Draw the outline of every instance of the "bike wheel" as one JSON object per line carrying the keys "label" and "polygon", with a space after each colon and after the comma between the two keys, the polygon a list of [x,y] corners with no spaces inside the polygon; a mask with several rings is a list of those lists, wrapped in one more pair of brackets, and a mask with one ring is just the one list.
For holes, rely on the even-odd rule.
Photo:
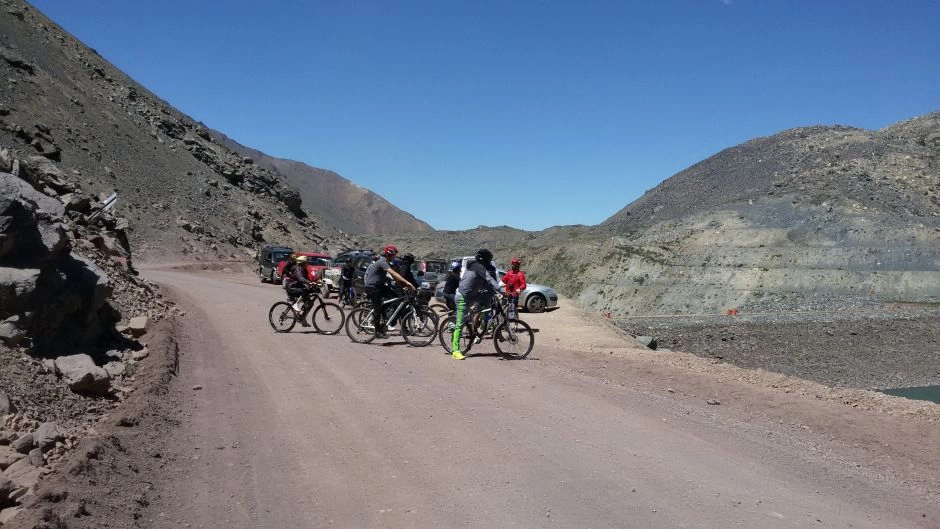
{"label": "bike wheel", "polygon": [[438,323],[438,315],[433,311],[425,307],[421,307],[412,310],[407,314],[402,321],[402,335],[406,342],[415,347],[423,347],[429,345],[433,340],[437,333]]}
{"label": "bike wheel", "polygon": [[493,340],[496,350],[501,354],[517,359],[523,359],[531,352],[534,346],[534,334],[530,327],[526,322],[516,319],[508,319],[500,324],[494,332]]}
{"label": "bike wheel", "polygon": [[375,338],[375,330],[372,321],[372,309],[363,308],[354,309],[346,318],[345,329],[347,334],[351,340],[357,343],[371,343]]}
{"label": "bike wheel", "polygon": [[345,316],[343,309],[338,304],[330,302],[322,302],[313,312],[311,318],[312,324],[319,333],[327,335],[333,335],[339,332],[343,327]]}
{"label": "bike wheel", "polygon": [[[449,316],[439,323],[439,330],[438,334],[440,342],[442,346],[448,354],[453,353],[452,342],[452,338],[455,327],[455,316]],[[473,331],[469,323],[465,322],[462,326],[461,333],[459,340],[459,345],[461,353],[467,353],[471,348],[473,344],[473,340],[474,336]]]}
{"label": "bike wheel", "polygon": [[297,313],[292,307],[290,303],[281,301],[272,305],[269,311],[269,322],[271,326],[275,331],[280,333],[289,332],[296,325],[298,317]]}

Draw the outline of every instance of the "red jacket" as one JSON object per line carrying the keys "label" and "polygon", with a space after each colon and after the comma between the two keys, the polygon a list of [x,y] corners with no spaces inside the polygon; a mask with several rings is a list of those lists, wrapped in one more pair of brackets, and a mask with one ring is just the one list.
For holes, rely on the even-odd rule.
{"label": "red jacket", "polygon": [[525,275],[521,270],[517,271],[510,269],[501,279],[505,286],[506,292],[508,296],[518,297],[521,292],[527,288],[527,285]]}

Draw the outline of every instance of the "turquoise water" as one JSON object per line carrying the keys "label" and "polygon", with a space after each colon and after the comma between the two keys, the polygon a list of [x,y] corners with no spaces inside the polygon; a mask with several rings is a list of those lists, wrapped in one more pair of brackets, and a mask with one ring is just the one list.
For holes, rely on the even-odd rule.
{"label": "turquoise water", "polygon": [[884,393],[895,396],[918,400],[924,400],[936,403],[940,403],[940,386],[924,386],[920,387],[898,388],[883,390]]}

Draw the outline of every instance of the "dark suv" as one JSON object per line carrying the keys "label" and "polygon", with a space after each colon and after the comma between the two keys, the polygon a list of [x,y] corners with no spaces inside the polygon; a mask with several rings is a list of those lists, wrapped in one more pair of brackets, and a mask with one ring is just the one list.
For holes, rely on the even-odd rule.
{"label": "dark suv", "polygon": [[277,278],[277,269],[280,262],[287,260],[293,251],[291,247],[269,245],[262,248],[258,254],[258,270],[259,276],[262,282],[268,281],[274,283]]}
{"label": "dark suv", "polygon": [[338,254],[333,260],[332,272],[328,275],[335,278],[334,283],[336,288],[338,289],[340,273],[342,268],[348,261],[352,261],[355,271],[355,278],[353,284],[354,288],[360,293],[364,292],[364,286],[363,279],[365,270],[371,263],[376,253],[371,250],[359,249],[361,250],[351,250]]}

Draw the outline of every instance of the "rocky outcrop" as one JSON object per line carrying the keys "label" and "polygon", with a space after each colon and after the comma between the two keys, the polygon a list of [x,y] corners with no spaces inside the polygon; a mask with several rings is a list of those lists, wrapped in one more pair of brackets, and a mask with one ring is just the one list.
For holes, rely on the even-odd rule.
{"label": "rocky outcrop", "polygon": [[63,223],[64,205],[54,198],[33,188],[28,182],[10,173],[0,173],[0,284],[0,338],[12,346],[29,340],[38,351],[48,351],[54,346],[65,344],[79,346],[94,343],[109,332],[116,319],[113,309],[105,303],[113,288],[106,274],[88,259],[71,253],[71,245]]}

